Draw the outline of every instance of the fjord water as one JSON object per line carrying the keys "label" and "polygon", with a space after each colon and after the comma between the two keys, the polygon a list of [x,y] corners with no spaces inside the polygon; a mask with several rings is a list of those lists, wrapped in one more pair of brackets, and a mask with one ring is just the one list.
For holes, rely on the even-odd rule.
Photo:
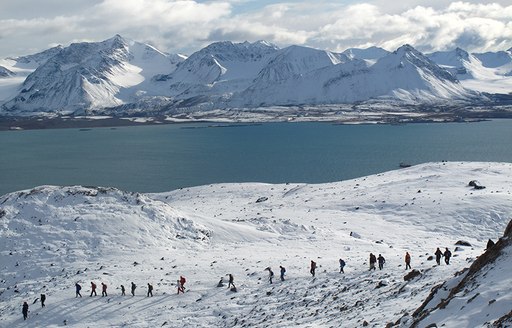
{"label": "fjord water", "polygon": [[434,161],[481,161],[512,162],[512,120],[495,120],[475,123],[436,123],[393,125],[336,125],[328,123],[269,123],[254,125],[213,125],[209,123],[119,127],[114,128],[32,130],[0,132],[0,195],[45,184],[60,185],[113,186],[127,191],[150,192],[170,191],[178,188],[224,182],[265,182],[272,183],[295,182],[317,183],[339,181],[396,169],[400,162],[415,164]]}

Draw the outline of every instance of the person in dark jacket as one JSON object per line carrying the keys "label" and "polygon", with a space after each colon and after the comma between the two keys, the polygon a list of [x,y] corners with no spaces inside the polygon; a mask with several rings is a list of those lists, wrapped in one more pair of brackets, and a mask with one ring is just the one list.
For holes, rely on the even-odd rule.
{"label": "person in dark jacket", "polygon": [[121,292],[122,292],[121,296],[125,296],[125,289],[124,285],[119,286],[121,287]]}
{"label": "person in dark jacket", "polygon": [[439,249],[441,248],[437,248],[436,252],[435,253],[437,265],[440,265],[440,261],[442,256],[443,256],[443,252]]}
{"label": "person in dark jacket", "polygon": [[340,272],[340,273],[344,273],[345,262],[344,260],[340,258],[339,260]]}
{"label": "person in dark jacket", "polygon": [[82,297],[81,292],[80,294],[81,286],[78,282],[75,285],[76,297]]}
{"label": "person in dark jacket", "polygon": [[96,284],[93,282],[91,282],[91,292],[90,297],[94,296],[93,295],[93,293],[96,297],[97,296],[96,289]]}
{"label": "person in dark jacket", "polygon": [[46,295],[45,294],[41,294],[40,297],[41,305],[43,309],[45,306]]}
{"label": "person in dark jacket", "polygon": [[270,267],[268,267],[264,270],[267,270],[269,274],[268,277],[269,282],[271,285],[273,280],[274,274]]}
{"label": "person in dark jacket", "polygon": [[379,253],[378,259],[377,257],[379,268],[379,270],[382,270],[383,268],[383,266],[385,262],[385,258],[380,254]]}
{"label": "person in dark jacket", "polygon": [[135,292],[136,286],[132,281],[131,284],[131,292],[132,296],[135,296]]}
{"label": "person in dark jacket", "polygon": [[449,265],[450,258],[452,254],[449,250],[450,249],[446,248],[444,253],[445,261],[446,264]]}
{"label": "person in dark jacket", "polygon": [[234,278],[232,274],[228,274],[229,278],[228,283],[228,289],[232,286],[234,288],[236,288],[234,284]]}
{"label": "person in dark jacket", "polygon": [[315,276],[315,274],[317,265],[315,261],[311,260],[310,269],[310,273],[311,273],[314,278]]}
{"label": "person in dark jacket", "polygon": [[369,265],[370,265],[369,271],[374,270],[376,270],[375,264],[377,261],[375,255],[372,253],[370,253],[369,261]]}
{"label": "person in dark jacket", "polygon": [[411,264],[410,266],[411,258],[411,257],[409,253],[407,252],[406,251],[405,260],[406,266],[406,270],[408,269],[412,269]]}
{"label": "person in dark jacket", "polygon": [[102,287],[102,297],[106,297],[108,296],[107,293],[107,285],[105,283],[101,283]]}
{"label": "person in dark jacket", "polygon": [[148,286],[147,298],[148,297],[150,296],[153,297],[153,287],[150,283],[147,284]]}
{"label": "person in dark jacket", "polygon": [[28,314],[29,306],[27,302],[25,302],[23,303],[22,312],[24,320],[26,320],[28,316]]}
{"label": "person in dark jacket", "polygon": [[286,280],[284,278],[286,270],[283,266],[280,266],[280,277],[281,281],[282,281]]}

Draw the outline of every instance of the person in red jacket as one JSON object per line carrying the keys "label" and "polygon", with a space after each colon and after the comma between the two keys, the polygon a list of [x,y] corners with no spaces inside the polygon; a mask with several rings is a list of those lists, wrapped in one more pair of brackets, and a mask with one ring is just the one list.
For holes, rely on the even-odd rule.
{"label": "person in red jacket", "polygon": [[407,252],[406,251],[405,260],[406,266],[406,270],[408,269],[412,269],[410,264],[411,258],[410,254]]}
{"label": "person in red jacket", "polygon": [[97,296],[96,289],[96,284],[93,282],[91,282],[91,292],[90,297],[94,296],[93,295],[93,293],[96,297]]}

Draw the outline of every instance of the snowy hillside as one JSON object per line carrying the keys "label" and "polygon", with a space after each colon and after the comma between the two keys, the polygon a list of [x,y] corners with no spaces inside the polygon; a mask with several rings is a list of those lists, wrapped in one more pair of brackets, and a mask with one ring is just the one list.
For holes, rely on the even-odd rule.
{"label": "snowy hillside", "polygon": [[[508,223],[512,209],[512,165],[508,163],[426,163],[425,164],[342,182],[313,185],[292,183],[276,185],[250,183],[211,185],[156,194],[127,193],[111,188],[46,186],[0,196],[0,326],[16,327],[25,325],[20,311],[24,300],[30,304],[28,326],[58,327],[66,324],[73,327],[108,326],[155,327],[159,326],[182,327],[261,327],[276,326],[357,327],[367,323],[369,327],[383,327],[400,319],[402,328],[413,322],[410,316],[424,301],[433,287],[450,279],[482,253],[489,238],[496,240]],[[450,264],[438,266],[429,258],[437,247],[449,247],[454,255]],[[406,282],[403,258],[407,250],[412,256],[412,268],[419,270],[420,276]],[[108,297],[88,297],[90,281],[108,284]],[[387,259],[383,270],[368,271],[369,252],[382,255]],[[215,285],[229,273],[234,274],[237,293]],[[128,288],[133,280],[138,286],[135,297],[120,295],[120,284]],[[185,295],[176,295],[176,281],[181,274],[187,278]],[[471,312],[459,312],[463,319],[450,327],[467,327]],[[479,290],[497,291],[501,286],[481,281]],[[311,259],[319,263],[315,278],[308,273]],[[46,308],[34,302],[42,292],[47,295]],[[487,188],[476,190],[467,183],[476,179]],[[267,267],[271,267],[276,275],[272,285],[267,280]],[[81,283],[83,298],[75,298],[74,284]],[[147,283],[155,285],[154,297],[146,297]],[[338,260],[341,256],[346,262],[345,273],[339,273]],[[279,265],[286,267],[285,282],[279,280]],[[469,242],[472,246],[453,246],[459,239]],[[510,280],[510,271],[502,271],[503,277]]]}
{"label": "snowy hillside", "polygon": [[101,108],[119,105],[129,100],[135,94],[139,97],[145,95],[146,90],[139,88],[145,86],[144,82],[148,80],[157,73],[172,71],[183,58],[177,55],[171,56],[163,53],[148,45],[128,40],[118,35],[110,39],[95,43],[76,43],[64,48],[54,48],[50,56],[39,55],[23,57],[16,59],[17,63],[29,65],[35,63],[40,65],[24,80],[16,97],[6,102],[4,107],[7,112],[18,112],[56,111],[66,113],[82,112],[90,108],[97,107]]}

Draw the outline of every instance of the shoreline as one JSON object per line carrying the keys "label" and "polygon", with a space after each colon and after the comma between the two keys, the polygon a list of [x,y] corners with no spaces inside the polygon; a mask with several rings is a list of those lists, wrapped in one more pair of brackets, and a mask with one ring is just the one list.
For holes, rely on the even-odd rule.
{"label": "shoreline", "polygon": [[178,124],[211,123],[223,127],[227,124],[248,124],[310,122],[330,123],[335,125],[380,124],[398,125],[412,123],[467,123],[484,121],[494,119],[512,119],[512,112],[503,111],[483,112],[472,112],[472,111],[441,113],[395,112],[339,112],[309,111],[306,116],[303,111],[298,113],[282,112],[256,112],[246,113],[246,116],[236,115],[229,116],[216,113],[192,113],[186,116],[172,117],[167,116],[145,117],[73,116],[39,117],[0,117],[0,131],[38,130],[49,129],[68,129],[112,128],[121,127]]}

